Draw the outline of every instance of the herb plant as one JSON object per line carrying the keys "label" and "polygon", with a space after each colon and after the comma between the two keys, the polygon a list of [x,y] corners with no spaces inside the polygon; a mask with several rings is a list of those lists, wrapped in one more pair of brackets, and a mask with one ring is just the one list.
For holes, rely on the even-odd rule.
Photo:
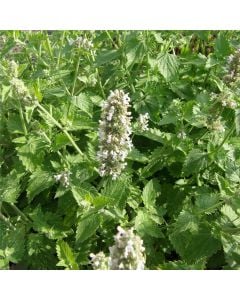
{"label": "herb plant", "polygon": [[235,31],[0,31],[0,269],[158,269],[240,269],[240,100],[240,33]]}

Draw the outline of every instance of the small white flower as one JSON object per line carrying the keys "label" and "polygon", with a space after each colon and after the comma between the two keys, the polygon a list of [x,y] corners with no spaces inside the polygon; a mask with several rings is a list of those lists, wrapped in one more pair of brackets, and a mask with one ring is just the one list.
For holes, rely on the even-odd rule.
{"label": "small white flower", "polygon": [[56,182],[61,182],[64,187],[68,187],[70,184],[70,176],[72,173],[68,171],[64,171],[59,174],[55,175],[54,174],[54,178]]}
{"label": "small white flower", "polygon": [[147,131],[149,128],[148,129],[149,123],[148,125],[149,119],[149,114],[147,113],[143,114],[140,114],[139,117],[138,121],[140,129],[143,131]]}
{"label": "small white flower", "polygon": [[88,50],[92,48],[93,48],[93,43],[89,40],[88,39],[81,36],[79,37],[75,40],[75,41],[71,39],[70,41],[69,39],[69,44],[71,45],[75,44],[77,47],[82,48],[86,50]]}
{"label": "small white flower", "polygon": [[30,94],[29,91],[25,85],[23,81],[17,78],[13,78],[10,82],[15,92],[18,96],[24,98],[22,99],[30,98]]}
{"label": "small white flower", "polygon": [[184,131],[180,131],[177,135],[178,138],[181,139],[186,139],[187,136],[185,132]]}

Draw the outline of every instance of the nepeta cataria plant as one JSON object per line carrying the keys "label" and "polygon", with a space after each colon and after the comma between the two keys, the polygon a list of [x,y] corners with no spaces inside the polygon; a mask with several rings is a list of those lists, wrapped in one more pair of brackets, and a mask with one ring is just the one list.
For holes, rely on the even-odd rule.
{"label": "nepeta cataria plant", "polygon": [[106,176],[108,175],[115,179],[120,175],[122,170],[125,168],[126,164],[125,160],[127,156],[129,151],[132,147],[132,142],[130,137],[131,133],[131,113],[128,111],[130,99],[128,95],[121,90],[116,90],[113,92],[111,91],[110,95],[107,100],[103,103],[102,110],[101,119],[99,122],[99,143],[100,141],[99,151],[97,155],[99,161],[101,165],[99,171],[101,176]]}

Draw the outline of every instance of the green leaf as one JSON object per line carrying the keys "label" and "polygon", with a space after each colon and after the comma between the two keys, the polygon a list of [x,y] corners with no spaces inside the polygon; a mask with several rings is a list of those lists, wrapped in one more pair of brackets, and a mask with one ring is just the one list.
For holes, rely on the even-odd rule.
{"label": "green leaf", "polygon": [[200,211],[205,213],[208,214],[215,212],[218,207],[219,201],[219,196],[218,194],[206,193],[201,193],[197,196],[196,197],[196,206]]}
{"label": "green leaf", "polygon": [[83,183],[82,183],[77,186],[75,185],[71,187],[72,194],[74,198],[80,207],[81,206],[82,206],[83,201],[85,201],[85,198],[92,195],[93,196],[97,195],[97,191],[96,190],[92,185],[87,182]]}
{"label": "green leaf", "polygon": [[158,60],[158,67],[160,72],[164,78],[168,81],[175,78],[178,72],[178,60],[176,56],[172,54],[167,53],[163,53],[159,55]]}
{"label": "green leaf", "polygon": [[112,179],[107,179],[105,182],[104,188],[101,192],[102,195],[109,198],[109,204],[113,205],[118,208],[123,210],[125,207],[129,192],[129,186],[128,188],[129,183],[128,179],[126,177],[122,177],[113,181]]}
{"label": "green leaf", "polygon": [[65,147],[65,146],[70,144],[69,140],[65,134],[63,133],[60,133],[56,134],[54,143],[52,149],[54,150],[52,151],[57,151],[62,148]]}
{"label": "green leaf", "polygon": [[25,252],[25,230],[24,226],[18,224],[18,226],[14,229],[8,229],[0,220],[0,259],[5,259],[9,262],[18,263],[22,259]]}
{"label": "green leaf", "polygon": [[35,171],[30,177],[29,183],[27,189],[27,194],[28,198],[30,201],[37,195],[46,189],[52,186],[55,182],[54,177],[53,179],[53,174],[49,172],[40,170]]}
{"label": "green leaf", "polygon": [[81,110],[86,113],[91,117],[92,117],[93,104],[90,96],[84,93],[81,93],[77,96],[75,96],[71,97],[71,100],[72,104],[73,104]]}
{"label": "green leaf", "polygon": [[198,149],[192,149],[187,156],[183,166],[183,171],[186,177],[192,174],[196,174],[199,173],[202,169],[206,168],[208,164],[208,154]]}
{"label": "green leaf", "polygon": [[67,242],[61,240],[57,242],[56,248],[57,254],[59,261],[57,265],[57,266],[61,266],[68,270],[78,270],[78,266],[75,259],[75,255],[70,247]]}
{"label": "green leaf", "polygon": [[132,160],[130,161],[135,161],[143,163],[146,163],[148,160],[147,156],[140,152],[138,149],[134,148],[129,152],[129,153],[127,157],[127,159]]}
{"label": "green leaf", "polygon": [[20,180],[23,174],[18,174],[16,170],[14,168],[5,178],[1,177],[0,178],[0,202],[2,201],[12,203],[16,203],[17,199],[19,196],[21,192]]}
{"label": "green leaf", "polygon": [[153,208],[155,205],[156,198],[158,195],[160,190],[160,186],[157,180],[156,179],[152,179],[146,184],[143,190],[142,195],[143,202],[146,208],[149,209]]}
{"label": "green leaf", "polygon": [[181,260],[177,261],[170,261],[160,266],[160,269],[163,270],[204,270],[205,266],[205,261],[201,262],[198,262],[194,264],[189,264],[183,261],[179,261]]}
{"label": "green leaf", "polygon": [[24,134],[24,130],[23,129],[21,119],[19,115],[20,114],[16,114],[12,113],[14,114],[10,114],[7,122],[8,131],[13,134],[15,133]]}
{"label": "green leaf", "polygon": [[28,140],[25,144],[20,146],[16,148],[18,153],[18,156],[27,171],[34,172],[43,162],[45,154],[43,150],[46,146],[46,141],[42,138],[38,136],[30,136]]}
{"label": "green leaf", "polygon": [[222,231],[221,238],[225,256],[225,258],[228,264],[226,267],[228,270],[229,268],[232,270],[240,270],[240,235],[235,235],[223,232]]}
{"label": "green leaf", "polygon": [[215,47],[215,51],[216,55],[220,56],[226,56],[230,54],[231,52],[231,50],[228,39],[225,37],[225,33],[220,31],[216,40]]}
{"label": "green leaf", "polygon": [[150,236],[156,238],[160,238],[164,237],[164,236],[157,222],[153,219],[148,211],[143,210],[139,210],[137,215],[135,219],[135,224],[134,226],[139,235],[143,237],[146,236]]}
{"label": "green leaf", "polygon": [[81,219],[80,220],[77,227],[76,236],[76,243],[79,244],[83,243],[86,240],[94,234],[99,227],[100,225],[100,216],[97,214],[92,214],[87,216],[86,216]]}
{"label": "green leaf", "polygon": [[203,226],[196,232],[190,232],[188,231],[180,232],[177,230],[170,234],[169,238],[175,249],[180,256],[184,260],[188,263],[193,263],[205,258],[207,258],[211,256],[220,249],[221,245],[220,241],[213,236],[212,232],[212,228],[209,226]]}
{"label": "green leaf", "polygon": [[72,229],[66,228],[65,224],[63,224],[63,219],[61,218],[56,214],[50,213],[51,212],[44,213],[40,205],[39,205],[29,214],[33,222],[33,226],[34,230],[44,234],[50,239],[58,239],[65,238],[68,234],[72,233]]}
{"label": "green leaf", "polygon": [[188,211],[182,211],[179,215],[174,225],[175,234],[177,232],[182,232],[187,231],[187,230],[191,232],[196,232],[198,229],[198,220],[197,218],[192,212]]}
{"label": "green leaf", "polygon": [[27,237],[27,253],[28,255],[24,260],[29,267],[30,269],[45,270],[52,270],[56,268],[57,261],[55,249],[55,241],[48,239],[45,235],[36,233],[29,233]]}
{"label": "green leaf", "polygon": [[240,218],[239,214],[235,212],[233,208],[229,205],[225,204],[221,209],[221,211],[222,215],[226,217],[227,221],[228,222],[232,223],[234,226],[239,227],[240,223]]}
{"label": "green leaf", "polygon": [[96,65],[99,66],[103,65],[112,61],[118,58],[119,58],[120,54],[120,51],[118,50],[104,50],[102,51],[97,55],[96,60]]}

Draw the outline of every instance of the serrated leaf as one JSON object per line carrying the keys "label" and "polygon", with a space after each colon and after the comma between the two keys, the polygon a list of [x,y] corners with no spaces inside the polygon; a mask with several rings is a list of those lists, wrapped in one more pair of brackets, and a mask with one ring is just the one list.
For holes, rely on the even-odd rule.
{"label": "serrated leaf", "polygon": [[78,266],[75,259],[75,255],[70,247],[67,242],[61,240],[57,242],[56,249],[57,254],[59,261],[57,265],[57,266],[61,266],[68,270],[78,270]]}
{"label": "serrated leaf", "polygon": [[52,147],[53,151],[57,151],[63,147],[70,144],[69,140],[65,134],[63,133],[59,133],[57,134],[56,134],[53,146]]}
{"label": "serrated leaf", "polygon": [[85,93],[81,93],[77,96],[75,96],[71,97],[71,102],[81,110],[86,113],[91,117],[92,117],[93,103],[92,105],[91,97]]}
{"label": "serrated leaf", "polygon": [[99,66],[103,65],[112,61],[116,59],[120,56],[120,51],[118,50],[104,50],[102,51],[97,55],[96,60],[96,65]]}
{"label": "serrated leaf", "polygon": [[97,214],[91,214],[79,220],[76,233],[76,243],[79,244],[83,243],[86,240],[94,234],[99,227],[100,225],[100,216]]}
{"label": "serrated leaf", "polygon": [[172,54],[167,53],[163,53],[159,55],[158,60],[158,67],[160,72],[167,81],[168,81],[171,79],[175,78],[178,72],[178,60],[176,56]]}
{"label": "serrated leaf", "polygon": [[192,212],[188,211],[182,211],[179,215],[175,223],[174,224],[174,229],[175,233],[178,232],[183,232],[188,230],[190,232],[196,232],[198,229],[198,220],[197,218]]}
{"label": "serrated leaf", "polygon": [[6,261],[16,263],[20,261],[21,261],[25,251],[25,230],[24,226],[20,225],[18,225],[15,229],[11,229],[7,228],[0,220],[0,259],[2,258],[8,260]]}
{"label": "serrated leaf", "polygon": [[124,209],[127,199],[129,192],[128,184],[128,179],[124,177],[120,178],[119,178],[113,181],[112,179],[107,180],[106,179],[104,188],[101,192],[102,195],[109,198],[109,203],[113,204],[114,202],[114,206],[120,209]]}
{"label": "serrated leaf", "polygon": [[12,113],[14,114],[10,114],[8,118],[7,123],[8,131],[13,134],[13,133],[17,133],[24,134],[24,130],[23,129],[21,120],[19,115]]}
{"label": "serrated leaf", "polygon": [[218,208],[217,204],[219,203],[219,195],[215,194],[205,193],[203,193],[196,196],[196,205],[200,211],[205,213],[208,214],[212,213]]}
{"label": "serrated leaf", "polygon": [[127,157],[127,159],[134,161],[137,161],[142,163],[146,163],[148,160],[147,156],[140,152],[138,149],[134,148],[130,151],[130,152]]}
{"label": "serrated leaf", "polygon": [[234,226],[238,227],[240,224],[240,218],[239,214],[235,212],[233,208],[229,205],[225,204],[221,209],[221,213],[226,217],[228,222],[231,222]]}
{"label": "serrated leaf", "polygon": [[63,220],[57,214],[49,213],[51,212],[44,213],[42,210],[40,205],[39,205],[29,214],[33,222],[33,226],[34,230],[40,233],[46,234],[46,236],[50,239],[58,239],[65,238],[68,234],[72,233],[72,230],[68,228],[63,224]]}
{"label": "serrated leaf", "polygon": [[193,232],[185,231],[183,232],[175,231],[168,236],[175,249],[180,256],[184,260],[188,263],[193,263],[199,260],[210,257],[212,255],[220,249],[221,245],[220,241],[214,237],[211,231],[211,227],[206,226],[202,226],[197,232]]}
{"label": "serrated leaf", "polygon": [[20,180],[23,174],[18,174],[16,170],[15,169],[10,173],[5,177],[6,178],[0,177],[0,202],[2,201],[10,203],[15,203],[20,194],[21,191]]}
{"label": "serrated leaf", "polygon": [[56,268],[57,261],[55,249],[55,241],[48,239],[45,235],[36,233],[29,233],[27,239],[27,252],[28,256],[26,258],[27,264],[31,269],[44,270],[52,270]]}
{"label": "serrated leaf", "polygon": [[158,195],[160,190],[160,186],[157,180],[156,179],[152,179],[146,184],[143,190],[142,195],[143,202],[146,208],[148,209],[152,209],[155,205],[156,198]]}
{"label": "serrated leaf", "polygon": [[183,166],[183,171],[185,175],[185,176],[189,176],[189,175],[198,173],[208,165],[208,157],[207,153],[200,151],[202,150],[196,149],[192,149],[187,156]]}
{"label": "serrated leaf", "polygon": [[139,235],[143,237],[145,236],[149,236],[157,238],[161,238],[164,237],[164,236],[159,226],[151,217],[151,216],[148,211],[140,210],[139,210],[137,215],[135,219],[135,224],[134,226]]}
{"label": "serrated leaf", "polygon": [[216,40],[215,47],[215,53],[219,56],[225,56],[230,54],[231,52],[231,50],[228,39],[225,37],[225,33],[220,31]]}
{"label": "serrated leaf", "polygon": [[46,189],[52,186],[55,182],[54,178],[52,173],[46,171],[38,170],[37,171],[33,173],[30,177],[29,183],[27,189],[27,195],[30,202],[36,195],[37,195]]}

